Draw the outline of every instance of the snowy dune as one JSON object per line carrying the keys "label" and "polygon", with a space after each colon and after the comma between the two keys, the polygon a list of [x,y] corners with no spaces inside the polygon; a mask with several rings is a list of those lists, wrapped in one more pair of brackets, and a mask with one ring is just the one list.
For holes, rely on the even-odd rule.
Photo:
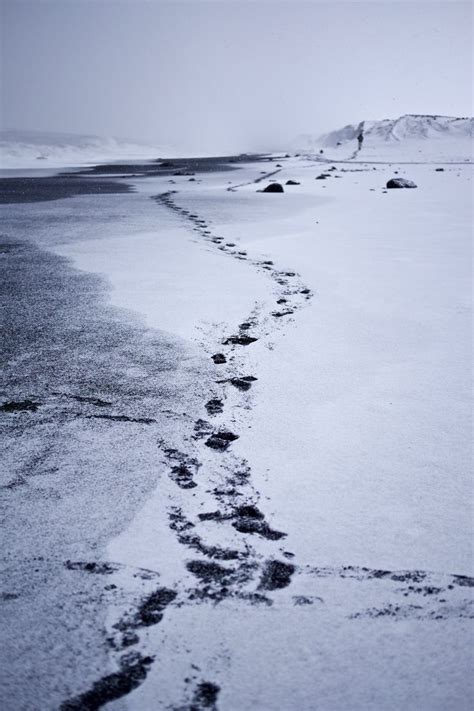
{"label": "snowy dune", "polygon": [[[120,387],[127,392],[125,412],[157,419],[150,425],[116,423],[93,429],[92,468],[82,460],[88,478],[96,471],[126,499],[115,525],[101,525],[100,543],[80,544],[81,559],[109,566],[103,578],[115,591],[103,590],[100,604],[110,651],[108,670],[95,663],[93,650],[86,653],[87,674],[75,684],[69,673],[60,693],[71,700],[63,709],[83,708],[98,698],[107,708],[139,710],[158,708],[283,711],[469,709],[474,698],[472,683],[472,558],[471,401],[471,274],[472,168],[450,153],[450,164],[419,163],[418,138],[400,141],[412,164],[385,164],[385,134],[370,128],[358,158],[329,164],[309,155],[242,164],[240,170],[133,179],[134,195],[77,197],[56,203],[56,227],[51,227],[52,202],[27,207],[35,221],[37,246],[70,261],[79,274],[94,274],[107,282],[107,308],[136,324],[140,334],[127,344],[127,360],[137,364],[120,373]],[[143,352],[142,331],[173,344],[177,367],[176,400],[164,389],[162,412],[153,413],[167,374],[148,376],[150,349]],[[417,190],[384,190],[392,176],[413,179]],[[273,179],[284,185],[284,194],[260,192]],[[69,426],[69,451],[86,436]],[[89,572],[74,571],[85,587]],[[352,154],[354,137],[347,137],[346,154]],[[87,491],[81,491],[81,507],[87,507]],[[80,554],[69,542],[71,558]],[[134,495],[127,507],[127,486]],[[133,396],[133,378],[141,393]],[[182,397],[189,388],[189,407]]]}
{"label": "snowy dune", "polygon": [[[294,141],[295,150],[317,154],[322,150],[325,157],[342,160],[349,159],[389,162],[430,162],[434,161],[451,162],[472,162],[472,139],[474,122],[474,118],[465,118],[418,115],[407,115],[394,119],[387,119],[379,121],[365,121],[347,126],[319,137],[304,134]],[[358,139],[359,135],[362,139],[360,146]]]}

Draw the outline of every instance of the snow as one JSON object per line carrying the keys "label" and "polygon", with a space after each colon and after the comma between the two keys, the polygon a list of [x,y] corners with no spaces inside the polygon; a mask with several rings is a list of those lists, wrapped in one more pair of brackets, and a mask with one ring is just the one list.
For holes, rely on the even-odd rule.
{"label": "snow", "polygon": [[[309,134],[301,136],[294,141],[295,150],[317,154],[323,149],[326,158],[341,160],[355,158],[368,161],[397,162],[472,162],[472,138],[474,119],[441,116],[405,115],[395,119],[386,119],[379,121],[364,121],[354,124],[350,124],[342,128],[319,137],[315,137]],[[357,139],[359,135],[363,135],[363,143],[359,153]]]}
{"label": "snow", "polygon": [[[156,659],[143,683],[122,699],[106,704],[111,709],[191,708],[199,683],[211,682],[219,687],[219,711],[321,709],[332,711],[467,709],[473,704],[469,584],[459,576],[472,575],[471,383],[472,271],[471,265],[472,167],[455,163],[466,148],[465,126],[448,141],[459,145],[446,163],[420,163],[418,153],[441,156],[449,143],[432,136],[439,122],[422,138],[418,120],[370,125],[358,160],[324,165],[308,156],[244,164],[238,172],[198,174],[192,183],[182,176],[170,187],[167,176],[133,180],[137,193],[123,196],[123,219],[103,217],[96,231],[90,220],[47,246],[79,269],[107,279],[109,303],[153,332],[166,333],[200,364],[189,410],[168,403],[170,418],[161,435],[142,437],[138,469],[157,479],[154,491],[147,489],[140,508],[107,543],[100,556],[118,567],[110,578],[124,598],[109,604],[106,633],[118,642],[117,625],[145,591],[154,592],[158,583],[179,593],[159,624],[139,630],[139,641],[130,649]],[[212,561],[236,572],[220,602],[218,584],[203,585],[186,564],[212,559],[188,537],[190,532],[207,546],[237,553],[237,557]],[[287,534],[281,539],[240,532],[234,526],[236,505],[257,505],[272,531]],[[196,488],[180,489],[169,475],[174,455],[165,453],[172,443],[184,461],[197,460]],[[296,566],[288,586],[268,591],[262,583],[262,572],[271,559]],[[208,448],[202,419],[240,435],[224,453]],[[225,342],[244,323],[258,340],[247,346],[232,346]],[[257,192],[271,180],[300,182],[279,195]],[[387,180],[397,176],[415,180],[417,190],[384,190]],[[237,374],[257,377],[248,392],[241,392],[228,381]],[[87,196],[60,203],[73,212],[75,206],[106,205]],[[223,413],[210,417],[203,406],[208,398],[222,398]],[[213,367],[210,355],[224,351],[228,363]],[[219,510],[227,519],[198,518]],[[119,668],[120,647],[110,666]],[[399,157],[390,165],[383,162],[388,154]],[[348,155],[354,141],[346,130]],[[158,201],[149,198],[176,190]],[[315,181],[323,169],[330,177]]]}
{"label": "snow", "polygon": [[[261,394],[252,413],[251,447],[257,454],[262,485],[270,471],[265,488],[285,531],[295,528],[294,552],[309,562],[314,556],[315,539],[325,563],[346,562],[377,567],[405,567],[472,572],[471,542],[465,534],[470,528],[470,418],[469,376],[472,357],[470,343],[471,270],[470,261],[470,168],[438,174],[432,166],[410,166],[402,170],[420,186],[417,191],[384,194],[380,189],[393,172],[390,168],[343,174],[343,178],[314,181],[313,175],[285,168],[282,178],[292,175],[303,182],[296,196],[285,194],[285,202],[260,208],[261,195],[248,194],[237,211],[253,212],[254,221],[245,228],[217,225],[231,239],[239,233],[243,247],[268,253],[276,263],[291,264],[316,293],[314,306],[298,314],[294,326],[271,352],[255,344],[255,358],[264,376],[259,383]],[[328,202],[318,205],[314,199],[323,192]],[[302,192],[307,199],[305,210],[298,201]],[[278,450],[264,444],[278,441]]]}
{"label": "snow", "polygon": [[[334,572],[346,565],[367,569],[426,571],[445,590],[449,574],[472,574],[470,404],[469,391],[471,363],[470,166],[449,166],[440,174],[434,165],[341,165],[323,182],[314,179],[322,167],[316,161],[290,159],[274,178],[301,182],[278,196],[255,192],[261,166],[249,165],[231,182],[243,186],[229,193],[222,174],[205,175],[199,185],[178,184],[175,204],[206,218],[211,230],[255,258],[273,260],[279,269],[295,269],[315,296],[281,328],[266,317],[276,300],[273,282],[244,262],[236,262],[193,236],[186,224],[171,215],[154,233],[118,239],[62,249],[82,269],[105,273],[113,287],[112,304],[137,310],[151,327],[163,328],[197,343],[211,354],[256,303],[265,336],[236,358],[240,368],[259,377],[245,406],[229,394],[226,405],[240,437],[231,447],[236,462],[245,457],[252,468],[252,481],[271,526],[288,534],[283,544],[251,540],[259,560],[291,551],[300,572],[289,588],[275,593],[273,607],[246,608],[241,601],[170,610],[160,628],[149,630],[145,647],[161,657],[143,684],[127,698],[127,708],[140,709],[175,703],[177,690],[185,697],[184,677],[192,675],[216,681],[222,688],[219,708],[229,711],[253,707],[271,710],[313,707],[314,699],[325,709],[469,708],[471,697],[467,683],[470,660],[462,651],[470,638],[466,619],[451,617],[435,623],[422,615],[440,615],[438,608],[418,614],[419,596],[394,618],[352,620],[369,608],[401,604],[398,591],[348,581]],[[162,583],[173,587],[193,580],[183,566],[193,552],[180,549],[164,524],[167,499],[184,508],[190,518],[217,505],[202,489],[191,500],[163,482],[127,531],[109,545],[109,560],[160,571]],[[209,525],[204,529],[208,543],[239,547],[236,532]],[[382,191],[394,173],[416,181],[418,190]],[[159,179],[136,182],[142,194],[159,192]],[[308,571],[316,566],[328,568],[328,580],[313,580]],[[217,466],[213,453],[200,455],[204,472]],[[314,604],[295,608],[294,598],[307,595]],[[450,609],[464,609],[463,595]]]}

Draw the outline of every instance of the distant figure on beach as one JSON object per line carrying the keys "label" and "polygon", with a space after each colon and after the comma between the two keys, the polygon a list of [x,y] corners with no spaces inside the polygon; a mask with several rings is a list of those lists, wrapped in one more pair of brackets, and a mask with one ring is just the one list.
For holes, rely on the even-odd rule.
{"label": "distant figure on beach", "polygon": [[361,131],[357,137],[358,143],[358,149],[360,152],[364,138],[363,134]]}

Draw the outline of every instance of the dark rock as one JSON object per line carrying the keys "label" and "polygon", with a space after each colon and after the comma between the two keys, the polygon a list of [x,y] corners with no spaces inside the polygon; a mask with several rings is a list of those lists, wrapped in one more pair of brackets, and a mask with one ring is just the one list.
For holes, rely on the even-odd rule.
{"label": "dark rock", "polygon": [[444,172],[444,168],[440,167],[441,168],[437,168],[436,167],[435,172]]}
{"label": "dark rock", "polygon": [[323,173],[319,175],[314,179],[319,180],[324,180],[329,177],[332,177],[327,173]]}
{"label": "dark rock", "polygon": [[286,185],[294,186],[296,185],[300,185],[300,182],[293,180],[289,179],[291,180],[286,181]]}
{"label": "dark rock", "polygon": [[269,184],[266,188],[264,188],[262,192],[267,193],[281,193],[285,192],[283,187],[280,183],[274,182]]}
{"label": "dark rock", "polygon": [[417,185],[413,181],[403,178],[393,178],[388,181],[386,185],[387,189],[402,188],[417,188]]}
{"label": "dark rock", "polygon": [[291,577],[295,571],[295,566],[291,564],[275,560],[266,561],[262,574],[259,587],[260,589],[271,590],[281,589],[288,586],[291,581]]}
{"label": "dark rock", "polygon": [[218,353],[212,356],[212,358],[215,364],[223,364],[227,362],[225,355],[221,353]]}

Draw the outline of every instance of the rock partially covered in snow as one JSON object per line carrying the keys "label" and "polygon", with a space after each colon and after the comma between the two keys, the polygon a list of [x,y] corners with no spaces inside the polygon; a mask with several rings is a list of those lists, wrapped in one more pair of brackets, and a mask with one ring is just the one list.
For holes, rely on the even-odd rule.
{"label": "rock partially covered in snow", "polygon": [[275,182],[276,183],[271,183],[261,192],[270,193],[282,193],[285,191],[284,190],[283,186],[279,183]]}
{"label": "rock partially covered in snow", "polygon": [[403,178],[393,178],[388,181],[386,185],[387,188],[417,188],[417,185],[413,181]]}

